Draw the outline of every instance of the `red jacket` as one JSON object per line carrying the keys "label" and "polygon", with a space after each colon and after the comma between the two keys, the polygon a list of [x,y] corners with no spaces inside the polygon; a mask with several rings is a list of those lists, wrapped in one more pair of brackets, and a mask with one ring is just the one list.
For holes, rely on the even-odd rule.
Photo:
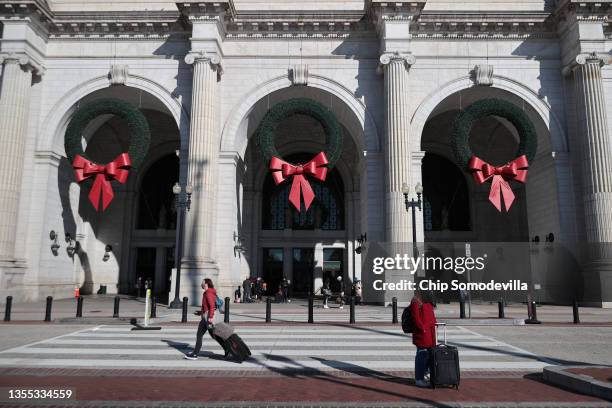
{"label": "red jacket", "polygon": [[419,303],[415,300],[413,300],[410,305],[410,309],[413,322],[413,331],[412,335],[413,339],[413,344],[420,348],[429,348],[434,347],[436,343],[435,328],[436,320],[432,303]]}
{"label": "red jacket", "polygon": [[208,319],[212,319],[214,315],[215,310],[216,298],[216,290],[213,288],[209,288],[203,293],[202,300],[202,304],[201,308],[202,316],[205,316],[208,312]]}

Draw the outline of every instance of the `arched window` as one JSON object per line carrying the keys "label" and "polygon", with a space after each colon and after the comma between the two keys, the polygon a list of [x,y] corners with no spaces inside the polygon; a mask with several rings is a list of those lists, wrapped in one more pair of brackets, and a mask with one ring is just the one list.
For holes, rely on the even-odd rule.
{"label": "arched window", "polygon": [[[283,229],[306,230],[320,229],[325,230],[344,230],[344,188],[341,178],[336,169],[332,169],[328,174],[326,179],[323,183],[308,176],[308,180],[312,187],[315,194],[315,198],[308,211],[304,211],[303,202],[302,203],[302,211],[298,212],[288,200],[289,194],[292,182],[285,182],[277,186],[269,172],[264,182],[262,198],[262,230],[279,230]],[[298,154],[289,156],[286,160],[291,163],[306,163],[312,158],[312,154]]]}
{"label": "arched window", "polygon": [[174,195],[171,188],[178,179],[179,173],[179,158],[174,154],[162,157],[149,168],[144,176],[138,192],[139,196],[139,203],[137,229],[176,229],[176,211],[174,207]]}
{"label": "arched window", "polygon": [[423,212],[425,231],[441,231],[445,230],[458,231],[471,231],[468,188],[464,176],[454,163],[441,156],[427,152],[422,162],[422,167],[424,207]]}

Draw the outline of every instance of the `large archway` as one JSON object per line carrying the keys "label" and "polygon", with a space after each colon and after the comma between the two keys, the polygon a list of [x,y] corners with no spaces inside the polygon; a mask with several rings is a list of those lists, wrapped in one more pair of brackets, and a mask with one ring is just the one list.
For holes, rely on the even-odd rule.
{"label": "large archway", "polygon": [[[237,227],[244,249],[240,262],[241,279],[248,277],[263,277],[269,281],[268,290],[274,292],[278,289],[276,281],[283,275],[290,279],[293,294],[304,294],[322,287],[324,277],[332,273],[335,278],[341,275],[347,287],[354,278],[360,278],[360,263],[354,256],[355,240],[362,231],[361,188],[364,163],[360,150],[363,145],[363,130],[358,119],[350,116],[350,111],[338,97],[315,88],[291,87],[278,90],[259,100],[252,108],[240,127],[248,136],[248,142],[242,160],[237,167],[236,185],[240,202],[237,214]],[[277,186],[271,181],[267,162],[263,157],[253,137],[261,120],[270,107],[296,97],[308,97],[322,104],[336,116],[342,127],[343,139],[343,150],[340,158],[323,184],[310,180],[316,195],[315,202],[309,211],[300,213],[290,208],[286,200],[290,183],[285,183]],[[305,114],[294,114],[281,121],[276,130],[276,147],[283,158],[298,163],[307,161],[325,149],[325,134],[322,126],[316,119]],[[338,117],[340,111],[344,117]]]}
{"label": "large archway", "polygon": [[[174,229],[171,221],[164,222],[164,229],[157,226],[152,230],[138,227],[143,225],[141,207],[143,190],[149,193],[148,202],[159,208],[148,222],[158,221],[163,207],[167,221],[173,217],[167,203],[172,185],[171,180],[178,181],[178,159],[175,153],[180,147],[179,129],[173,115],[157,97],[143,90],[122,86],[102,89],[89,94],[76,103],[75,109],[91,101],[111,97],[127,101],[140,110],[148,122],[151,133],[151,143],[145,159],[139,168],[130,169],[127,184],[112,183],[115,197],[106,211],[95,211],[88,199],[89,188],[85,185],[79,186],[74,182],[73,170],[67,160],[62,160],[58,174],[58,187],[60,192],[64,230],[76,238],[79,243],[79,249],[75,255],[75,276],[84,294],[104,290],[110,293],[135,293],[137,278],[136,269],[147,270],[151,265],[144,255],[137,256],[139,248],[163,248],[170,255],[161,257],[157,253],[153,260],[153,267],[159,269],[162,262],[164,268],[173,261]],[[125,152],[130,142],[128,125],[120,118],[112,115],[103,115],[93,120],[82,134],[86,154],[97,163],[105,163],[114,159],[118,154]],[[168,187],[168,193],[152,192],[146,175],[156,173],[158,181],[163,174],[167,179],[164,188]],[[163,297],[167,289],[157,270],[157,295]],[[177,164],[160,166],[154,163],[172,157]],[[161,182],[156,187],[161,188]]]}

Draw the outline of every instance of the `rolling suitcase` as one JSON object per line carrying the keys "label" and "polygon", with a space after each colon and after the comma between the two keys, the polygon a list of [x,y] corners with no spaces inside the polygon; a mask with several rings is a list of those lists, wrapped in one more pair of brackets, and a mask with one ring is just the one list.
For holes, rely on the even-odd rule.
{"label": "rolling suitcase", "polygon": [[444,342],[433,347],[431,358],[432,359],[430,380],[433,388],[444,386],[449,386],[454,387],[458,390],[460,379],[460,371],[458,349],[453,346],[446,345],[446,324],[438,324],[444,327]]}
{"label": "rolling suitcase", "polygon": [[234,333],[233,327],[225,323],[218,323],[209,331],[211,336],[220,344],[225,351],[231,353],[235,358],[241,362],[247,359],[251,354],[250,350],[239,336]]}

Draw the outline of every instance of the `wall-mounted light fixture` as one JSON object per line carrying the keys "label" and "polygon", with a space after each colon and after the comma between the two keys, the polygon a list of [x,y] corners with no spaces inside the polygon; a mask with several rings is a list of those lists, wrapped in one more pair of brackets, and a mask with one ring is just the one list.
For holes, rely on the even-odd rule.
{"label": "wall-mounted light fixture", "polygon": [[58,251],[60,247],[60,246],[57,241],[58,236],[56,232],[53,230],[51,230],[49,234],[50,239],[54,242],[51,245],[51,250],[54,256],[56,256],[58,255]]}
{"label": "wall-mounted light fixture", "polygon": [[355,253],[357,254],[361,254],[363,250],[363,247],[367,241],[367,233],[363,233],[365,234],[361,234],[357,239],[357,241],[359,245],[356,249],[355,247]]}
{"label": "wall-mounted light fixture", "polygon": [[110,254],[112,251],[112,246],[107,244],[105,247],[105,251],[104,255],[102,259],[105,263],[106,262],[110,259]]}
{"label": "wall-mounted light fixture", "polygon": [[540,238],[537,234],[532,240],[533,243],[538,243],[540,242]]}
{"label": "wall-mounted light fixture", "polygon": [[552,232],[548,234],[547,234],[545,238],[545,242],[549,243],[553,243],[555,238],[553,233]]}
{"label": "wall-mounted light fixture", "polygon": [[234,247],[234,256],[237,256],[236,255],[240,258],[242,253],[243,255],[246,251],[246,250],[242,242],[242,237],[234,231],[233,235],[233,239],[235,244]]}
{"label": "wall-mounted light fixture", "polygon": [[71,234],[69,233],[65,233],[65,240],[68,244],[66,251],[68,255],[71,259],[78,250],[79,246],[79,242],[72,238]]}

